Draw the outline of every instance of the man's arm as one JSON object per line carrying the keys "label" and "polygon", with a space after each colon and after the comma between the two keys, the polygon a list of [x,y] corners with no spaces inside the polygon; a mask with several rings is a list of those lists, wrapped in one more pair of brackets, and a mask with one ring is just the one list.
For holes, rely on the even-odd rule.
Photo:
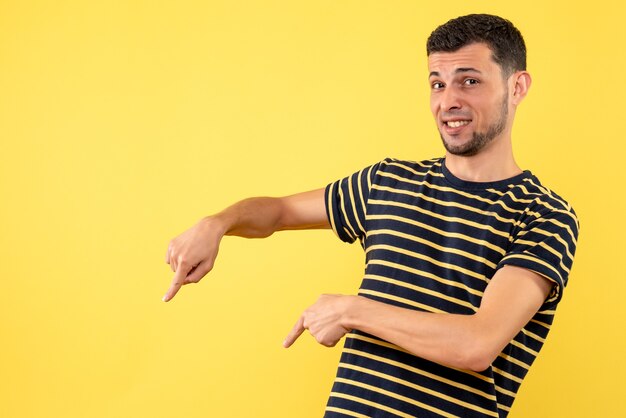
{"label": "man's arm", "polygon": [[250,238],[262,238],[267,237],[280,230],[311,229],[324,229],[330,227],[325,208],[324,188],[280,198],[261,197],[245,199],[214,215],[203,218],[194,226],[171,241],[166,254],[166,261],[175,273],[169,289],[162,299],[166,302],[171,300],[183,285],[198,282],[212,269],[218,252],[221,239],[225,235],[232,235]]}
{"label": "man's arm", "polygon": [[325,295],[303,313],[283,344],[286,348],[290,346],[307,328],[320,344],[333,347],[349,330],[355,329],[374,335],[398,346],[420,357],[456,368],[479,371],[486,369],[509,342],[535,314],[546,299],[552,285],[547,279],[529,270],[507,265],[496,272],[485,291],[480,307],[475,314],[467,315],[428,313],[398,307],[358,296]]}

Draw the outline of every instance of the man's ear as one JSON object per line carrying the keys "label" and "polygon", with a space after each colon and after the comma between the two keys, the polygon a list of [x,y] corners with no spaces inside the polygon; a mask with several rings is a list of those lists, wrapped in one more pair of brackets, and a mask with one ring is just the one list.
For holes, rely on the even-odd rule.
{"label": "man's ear", "polygon": [[513,92],[512,103],[518,106],[527,94],[531,84],[532,80],[530,74],[526,71],[518,71],[511,76],[513,85],[512,92]]}

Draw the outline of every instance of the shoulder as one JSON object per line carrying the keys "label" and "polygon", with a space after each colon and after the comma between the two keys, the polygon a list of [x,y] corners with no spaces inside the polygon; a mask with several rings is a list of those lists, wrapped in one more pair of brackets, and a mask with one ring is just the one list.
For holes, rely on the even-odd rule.
{"label": "shoulder", "polygon": [[524,179],[520,186],[525,194],[529,197],[533,197],[535,202],[543,205],[553,210],[565,211],[575,213],[573,207],[561,196],[549,188],[542,184],[536,176],[530,175]]}
{"label": "shoulder", "polygon": [[571,204],[564,198],[549,188],[542,184],[536,176],[530,175],[524,179],[522,183],[518,186],[521,190],[532,203],[534,207],[543,213],[558,212],[568,213],[575,217],[577,216]]}
{"label": "shoulder", "polygon": [[540,222],[549,221],[567,229],[575,241],[578,234],[579,224],[579,219],[572,205],[564,198],[551,189],[542,184],[537,177],[533,175],[529,175],[519,184],[515,187],[529,203],[526,209],[528,215]]}

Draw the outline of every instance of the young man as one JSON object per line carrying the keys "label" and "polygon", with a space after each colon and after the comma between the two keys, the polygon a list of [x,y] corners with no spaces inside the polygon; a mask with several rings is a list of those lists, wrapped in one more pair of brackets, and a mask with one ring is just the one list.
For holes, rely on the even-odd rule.
{"label": "young man", "polygon": [[579,225],[573,209],[528,171],[522,171],[513,159],[511,132],[516,109],[526,95],[532,81],[526,69],[526,49],[521,34],[509,21],[490,15],[468,15],[447,22],[432,33],[427,44],[432,111],[446,151],[445,157],[417,162],[387,159],[321,189],[282,198],[249,198],[205,219],[170,242],[166,259],[176,274],[163,300],[170,301],[183,284],[197,282],[212,269],[222,236],[265,237],[278,230],[332,228],[344,242],[360,241],[366,251],[366,271],[358,295],[323,295],[300,316],[284,343],[287,348],[307,329],[321,345],[332,346],[346,335],[342,358],[326,410],[326,417],[441,416],[507,416],[521,382],[546,338],[572,265]]}

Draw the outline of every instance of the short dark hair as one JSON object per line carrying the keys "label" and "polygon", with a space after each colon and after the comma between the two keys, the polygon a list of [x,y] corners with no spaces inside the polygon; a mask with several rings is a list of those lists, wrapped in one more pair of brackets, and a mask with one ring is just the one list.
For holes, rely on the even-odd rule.
{"label": "short dark hair", "polygon": [[433,31],[427,40],[427,55],[437,52],[453,52],[467,45],[475,43],[485,43],[491,49],[493,60],[501,67],[504,78],[516,71],[526,70],[526,47],[521,33],[510,21],[497,16],[486,14],[471,14],[450,20]]}

